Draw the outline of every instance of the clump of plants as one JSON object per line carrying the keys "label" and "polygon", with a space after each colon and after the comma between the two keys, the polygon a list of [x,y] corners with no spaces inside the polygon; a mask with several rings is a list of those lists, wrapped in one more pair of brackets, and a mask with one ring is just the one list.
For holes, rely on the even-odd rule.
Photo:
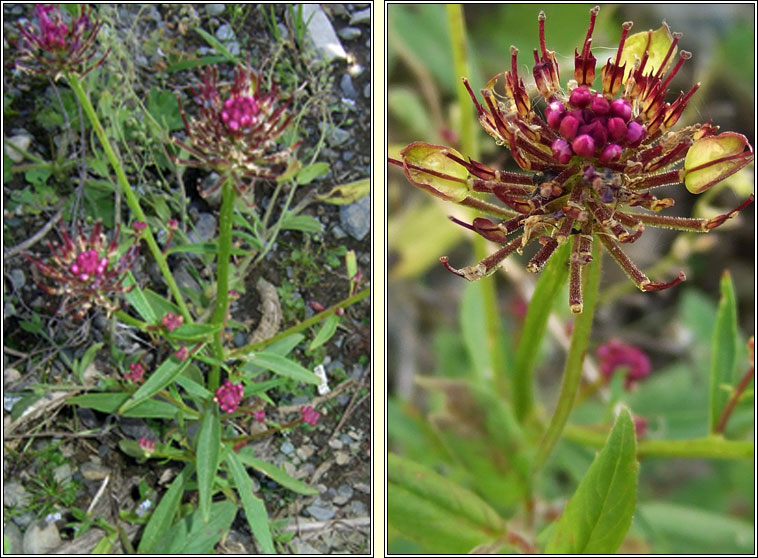
{"label": "clump of plants", "polygon": [[[301,165],[291,94],[229,54],[234,76],[230,84],[218,79],[229,65],[203,60],[199,78],[189,89],[189,99],[172,95],[170,106],[160,91],[150,97],[146,113],[130,115],[109,107],[109,95],[95,88],[97,73],[104,67],[110,50],[98,48],[102,24],[89,8],[63,9],[59,6],[36,5],[31,20],[18,26],[16,68],[33,76],[46,76],[54,87],[72,93],[88,127],[94,134],[92,172],[108,180],[115,173],[113,220],[120,223],[119,202],[125,201],[128,226],[109,228],[101,218],[90,224],[79,220],[71,228],[55,222],[58,238],[40,253],[22,252],[37,272],[39,288],[54,298],[56,316],[75,325],[98,315],[111,319],[112,332],[128,329],[152,348],[123,354],[110,337],[120,377],[98,378],[84,394],[69,398],[66,403],[118,416],[153,419],[155,436],[121,440],[120,450],[136,459],[160,463],[175,461],[183,466],[162,497],[141,507],[137,516],[145,526],[131,550],[143,553],[209,553],[229,528],[241,505],[259,552],[277,552],[268,512],[261,495],[254,493],[250,470],[258,471],[298,494],[313,495],[318,491],[255,455],[250,443],[295,427],[314,428],[323,414],[316,403],[302,405],[298,413],[281,422],[274,412],[276,405],[267,392],[285,386],[320,385],[324,381],[288,355],[304,338],[303,329],[317,327],[313,349],[330,340],[344,310],[370,294],[346,281],[346,297],[338,303],[268,338],[233,347],[232,336],[243,327],[231,317],[230,306],[244,288],[247,272],[271,250],[281,229],[312,230],[315,220],[289,209],[295,190],[323,172],[323,165]],[[221,193],[217,236],[206,242],[188,243],[184,223],[169,212],[171,205],[145,194],[127,175],[127,167],[144,175],[128,147],[115,144],[130,127],[163,139],[162,168],[181,173],[186,166],[217,173],[221,178],[202,194]],[[200,278],[207,287],[202,294],[180,286],[170,262],[176,253],[206,256],[212,275]],[[274,201],[281,192],[288,194],[282,211],[260,215],[256,195],[263,184],[276,184]],[[159,288],[153,290],[134,278],[141,266],[155,266]],[[123,533],[108,528],[98,550],[106,552]],[[179,126],[162,127],[178,114]],[[147,198],[156,216],[142,208]],[[135,119],[149,113],[147,126]],[[196,506],[185,505],[189,497],[196,499]],[[78,519],[94,522],[86,513]]]}

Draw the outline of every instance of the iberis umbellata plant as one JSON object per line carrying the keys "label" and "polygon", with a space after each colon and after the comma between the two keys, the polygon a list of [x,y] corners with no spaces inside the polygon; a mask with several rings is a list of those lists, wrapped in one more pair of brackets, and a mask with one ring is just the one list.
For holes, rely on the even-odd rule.
{"label": "iberis umbellata plant", "polygon": [[[753,151],[744,135],[719,131],[710,121],[681,128],[674,128],[699,84],[669,102],[671,81],[691,54],[676,47],[681,35],[670,31],[666,24],[657,30],[629,35],[633,22],[624,22],[617,52],[596,72],[596,59],[591,51],[592,35],[598,8],[593,8],[584,44],[575,53],[573,78],[563,87],[555,54],[547,48],[544,11],[539,14],[539,49],[534,51],[533,77],[539,96],[531,99],[518,69],[518,49],[511,47],[511,69],[492,78],[481,91],[481,103],[465,78],[464,83],[476,107],[481,125],[497,143],[510,150],[514,161],[525,173],[500,170],[469,158],[450,147],[414,142],[401,151],[402,160],[389,160],[402,168],[410,182],[438,197],[497,216],[499,221],[477,216],[471,224],[453,220],[503,247],[477,264],[456,270],[442,257],[443,264],[453,273],[474,281],[493,273],[512,252],[520,252],[535,240],[541,247],[526,266],[529,271],[540,272],[558,247],[571,239],[570,274],[570,306],[573,312],[582,312],[581,271],[591,260],[592,243],[599,241],[641,291],[664,290],[686,279],[683,273],[669,282],[651,281],[626,255],[621,245],[636,241],[648,226],[706,233],[726,222],[753,201],[752,195],[732,211],[709,219],[670,217],[659,213],[675,203],[672,198],[655,195],[660,188],[683,183],[690,192],[700,194],[752,162]],[[479,199],[478,193],[492,194],[503,205],[496,205]],[[504,96],[497,88],[500,77],[504,78]]]}

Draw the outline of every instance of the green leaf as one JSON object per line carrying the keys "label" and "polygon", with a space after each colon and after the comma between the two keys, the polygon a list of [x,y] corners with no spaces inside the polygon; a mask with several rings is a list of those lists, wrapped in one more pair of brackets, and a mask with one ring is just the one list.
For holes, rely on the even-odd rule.
{"label": "green leaf", "polygon": [[253,487],[250,478],[236,453],[229,447],[230,451],[226,454],[226,461],[232,474],[237,491],[240,496],[248,523],[255,538],[264,554],[276,554],[271,534],[268,515],[263,501],[253,495]]}
{"label": "green leaf", "polygon": [[161,539],[152,549],[153,553],[163,555],[175,554],[204,555],[211,554],[214,548],[221,538],[229,529],[237,513],[237,505],[230,500],[212,503],[209,523],[204,521],[199,510],[194,512],[169,528]]}
{"label": "green leaf", "polygon": [[388,484],[387,509],[389,524],[406,537],[419,542],[431,553],[465,553],[476,546],[496,539],[506,534],[506,523],[489,505],[473,493],[426,467],[392,454],[388,454]]}
{"label": "green leaf", "polygon": [[258,470],[282,486],[299,494],[308,496],[318,494],[318,490],[297,479],[293,478],[282,469],[268,462],[253,457],[252,451],[249,447],[245,447],[237,454],[240,461]]}
{"label": "green leaf", "polygon": [[152,307],[147,300],[143,291],[137,284],[130,270],[123,284],[127,287],[134,285],[134,288],[129,292],[125,293],[125,296],[130,305],[134,308],[143,320],[149,323],[155,323],[158,321],[158,317],[154,312]]}
{"label": "green leaf", "polygon": [[250,353],[244,357],[248,362],[256,365],[280,375],[299,381],[316,385],[321,383],[320,379],[312,372],[299,364],[282,356],[272,353],[266,352]]}
{"label": "green leaf", "polygon": [[228,61],[237,64],[241,64],[240,60],[236,57],[219,41],[212,35],[200,28],[194,29],[205,39],[208,44],[214,48],[221,54],[225,56]]}
{"label": "green leaf", "polygon": [[[152,309],[155,316],[161,317],[170,312],[177,314],[177,315],[181,313],[179,307],[165,298],[149,289],[144,289],[143,292],[144,297]],[[153,323],[158,320],[156,319]]]}
{"label": "green leaf", "polygon": [[339,322],[339,318],[336,314],[332,314],[325,320],[315,337],[308,346],[308,352],[312,351],[327,342],[335,333]]}
{"label": "green leaf", "polygon": [[[190,243],[170,248],[166,253],[168,255],[175,253],[188,253],[201,254],[216,255],[218,252],[218,243],[214,242],[208,242],[204,243]],[[250,251],[236,248],[231,248],[231,255],[247,255]]]}
{"label": "green leaf", "polygon": [[290,211],[281,219],[281,228],[287,230],[296,230],[308,233],[317,234],[321,232],[322,226],[320,222],[313,217],[305,215],[292,215]]}
{"label": "green leaf", "polygon": [[177,328],[172,332],[168,333],[168,337],[176,340],[193,341],[200,341],[211,337],[220,331],[222,324],[183,324]]}
{"label": "green leaf", "polygon": [[488,344],[487,325],[484,318],[484,295],[481,281],[465,283],[460,312],[460,322],[462,336],[475,372],[479,378],[488,378],[492,376],[493,368]]}
{"label": "green leaf", "polygon": [[158,123],[165,124],[169,130],[175,130],[182,129],[184,126],[178,106],[176,95],[172,92],[155,87],[152,87],[148,95],[147,104],[147,109],[153,117]]}
{"label": "green leaf", "polygon": [[98,351],[103,347],[104,343],[100,342],[94,344],[90,346],[82,357],[79,363],[78,370],[79,374],[83,374],[83,373],[90,365],[93,362]]}
{"label": "green leaf", "polygon": [[709,423],[711,431],[715,429],[722,412],[728,401],[730,394],[721,389],[722,383],[732,387],[735,380],[735,373],[737,356],[739,349],[736,302],[733,284],[728,271],[723,274],[720,284],[721,296],[717,312],[712,344],[710,386],[710,406]]}
{"label": "green leaf", "polygon": [[[75,404],[81,407],[94,409],[103,413],[114,414],[130,398],[129,394],[115,393],[90,393],[69,398],[67,402],[71,404]],[[131,407],[126,411],[120,414],[126,417],[157,418],[174,418],[179,410],[176,407],[168,402],[156,400],[148,400]]]}
{"label": "green leaf", "polygon": [[221,445],[221,427],[218,412],[218,407],[212,400],[207,403],[197,438],[196,453],[197,457],[196,461],[199,498],[199,510],[205,523],[209,523],[210,515],[211,499],[213,491],[213,486],[219,463],[219,456]]}
{"label": "green leaf", "polygon": [[622,543],[631,524],[636,502],[638,463],[636,459],[636,444],[634,424],[629,410],[623,407],[603,449],[595,459],[564,511],[545,552],[552,554],[614,554]]}
{"label": "green leaf", "polygon": [[[167,386],[188,367],[191,362],[190,356],[183,362],[179,360],[176,356],[172,355],[154,372],[149,376],[147,380],[121,407],[118,411],[119,414],[123,414],[129,409],[148,399]],[[198,353],[204,345],[202,344],[198,349]]]}
{"label": "green leaf", "polygon": [[730,517],[723,513],[717,513],[669,502],[655,501],[640,504],[638,510],[639,515],[651,528],[657,554],[693,554],[702,555],[719,554],[730,555],[753,554],[755,550],[754,545],[754,526],[749,522]]}
{"label": "green leaf", "polygon": [[[645,31],[629,35],[626,39],[620,61],[620,65],[626,65],[626,79],[635,66],[635,60],[641,60],[647,51],[647,57],[646,70],[653,73],[657,72],[669,52],[669,48],[673,40],[669,27],[664,23],[661,27],[652,32]],[[667,67],[676,59],[676,47],[668,58]],[[661,75],[666,71],[665,67]]]}
{"label": "green leaf", "polygon": [[185,482],[193,470],[194,466],[189,463],[180,474],[173,481],[159,503],[147,524],[143,533],[137,550],[141,554],[149,553],[154,545],[163,534],[167,533],[179,508],[184,491]]}
{"label": "green leaf", "polygon": [[528,308],[516,354],[512,380],[514,393],[514,410],[519,420],[523,420],[533,407],[533,394],[534,368],[551,311],[566,281],[568,274],[568,256],[571,244],[567,242],[559,248],[550,260],[538,280]]}
{"label": "green leaf", "polygon": [[323,195],[315,194],[316,199],[337,205],[346,205],[357,201],[365,196],[370,194],[370,179],[366,178],[360,180],[335,186],[331,191]]}
{"label": "green leaf", "polygon": [[300,169],[296,177],[296,181],[298,185],[303,185],[308,184],[318,177],[326,175],[330,172],[329,164],[325,162],[316,162]]}
{"label": "green leaf", "polygon": [[227,56],[207,56],[207,57],[188,59],[182,60],[167,67],[165,71],[168,73],[172,73],[188,69],[190,69],[206,65],[217,64],[228,60]]}

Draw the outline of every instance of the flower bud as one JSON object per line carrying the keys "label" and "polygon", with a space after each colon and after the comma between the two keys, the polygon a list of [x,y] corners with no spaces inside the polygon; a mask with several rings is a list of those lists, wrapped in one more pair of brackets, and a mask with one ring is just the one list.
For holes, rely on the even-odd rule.
{"label": "flower bud", "polygon": [[559,132],[562,136],[568,140],[571,140],[575,138],[580,125],[580,121],[572,115],[566,115],[562,120],[559,128]]}
{"label": "flower bud", "polygon": [[597,115],[603,116],[607,115],[610,111],[610,104],[601,94],[597,94],[592,97],[590,105],[590,109]]}
{"label": "flower bud", "polygon": [[619,159],[622,152],[622,148],[617,144],[611,143],[604,148],[600,155],[599,160],[604,163],[607,163],[615,161]]}
{"label": "flower bud", "polygon": [[553,155],[556,160],[561,164],[567,164],[570,160],[573,155],[573,153],[569,144],[566,140],[558,138],[554,141],[551,146]]}
{"label": "flower bud", "polygon": [[646,133],[644,127],[636,121],[633,121],[628,124],[627,129],[626,139],[627,143],[631,146],[635,146],[639,144],[644,138]]}
{"label": "flower bud", "polygon": [[545,114],[548,125],[555,130],[558,130],[560,124],[562,119],[565,114],[566,110],[565,106],[560,101],[553,101],[545,108]]}
{"label": "flower bud", "polygon": [[618,98],[613,100],[610,104],[610,111],[612,115],[621,118],[625,122],[629,122],[632,113],[631,106],[626,99]]}
{"label": "flower bud", "polygon": [[611,140],[619,142],[625,140],[627,133],[627,125],[621,117],[613,117],[608,120],[607,127]]}
{"label": "flower bud", "polygon": [[569,103],[573,106],[579,108],[583,108],[590,104],[591,98],[592,96],[589,90],[586,86],[580,86],[573,90],[570,95],[569,99]]}
{"label": "flower bud", "polygon": [[595,140],[589,134],[581,134],[573,141],[571,146],[575,154],[584,157],[591,157],[594,155],[595,147]]}

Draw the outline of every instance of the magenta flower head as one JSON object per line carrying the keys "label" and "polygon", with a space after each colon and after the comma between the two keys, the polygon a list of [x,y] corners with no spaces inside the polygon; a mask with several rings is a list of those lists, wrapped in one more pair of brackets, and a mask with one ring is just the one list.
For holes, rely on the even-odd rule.
{"label": "magenta flower head", "polygon": [[139,363],[133,363],[129,365],[130,372],[125,374],[126,378],[134,382],[137,382],[141,380],[145,372],[144,367]]}
{"label": "magenta flower head", "polygon": [[243,387],[241,384],[237,385],[228,380],[222,386],[217,389],[214,399],[222,410],[228,413],[233,413],[238,407],[243,395]]}
{"label": "magenta flower head", "polygon": [[183,362],[187,360],[188,354],[188,350],[186,346],[181,346],[174,354],[174,356],[178,359]]}
{"label": "magenta flower head", "polygon": [[51,280],[51,285],[39,283],[40,288],[53,295],[61,295],[66,298],[61,312],[74,312],[74,317],[80,318],[93,306],[103,307],[109,315],[120,307],[112,298],[113,294],[129,291],[122,285],[127,273],[136,261],[139,248],[135,243],[117,258],[119,227],[115,232],[110,243],[106,243],[106,238],[102,231],[102,223],[97,221],[88,237],[83,233],[81,223],[79,227],[79,234],[73,240],[61,224],[60,231],[62,243],[48,244],[51,254],[50,259],[45,263],[26,254],[23,255],[35,265],[42,275]]}
{"label": "magenta flower head", "polygon": [[177,328],[182,325],[183,321],[183,317],[181,315],[177,315],[169,311],[166,315],[164,315],[161,321],[163,325],[169,332],[173,332]]}
{"label": "magenta flower head", "polygon": [[28,73],[49,75],[56,79],[66,71],[83,76],[102,63],[107,56],[107,52],[96,62],[91,61],[96,52],[94,43],[102,23],[91,20],[86,6],[81,6],[79,17],[69,17],[68,13],[63,13],[58,5],[35,4],[33,21],[17,25],[22,36],[16,45],[21,55],[16,61],[16,67]]}
{"label": "magenta flower head", "polygon": [[[590,20],[584,44],[576,51],[573,79],[562,85],[555,53],[546,47],[546,15],[540,11],[538,18],[539,49],[534,50],[533,76],[540,99],[532,100],[519,73],[518,49],[511,47],[511,70],[504,72],[504,94],[495,90],[500,75],[490,80],[481,92],[482,104],[467,81],[463,80],[476,107],[480,124],[500,145],[509,149],[515,163],[526,173],[497,169],[468,158],[451,147],[415,142],[401,150],[401,159],[388,161],[403,168],[409,182],[440,198],[467,206],[496,218],[476,217],[471,224],[450,219],[503,247],[477,264],[456,270],[441,257],[442,264],[452,272],[473,282],[494,272],[510,254],[521,251],[535,240],[540,246],[526,267],[531,272],[541,271],[559,246],[571,241],[569,305],[574,313],[582,312],[581,271],[592,259],[592,244],[599,241],[641,291],[657,291],[672,287],[685,279],[683,272],[669,282],[651,281],[626,255],[621,245],[636,241],[647,226],[706,233],[730,219],[752,202],[753,195],[733,210],[709,219],[666,217],[657,213],[675,203],[672,198],[655,196],[652,190],[681,183],[693,194],[703,192],[752,162],[754,153],[745,136],[730,132],[716,133],[718,128],[709,122],[673,129],[699,84],[673,98],[669,94],[669,85],[691,53],[676,50],[681,34],[671,33],[665,22],[659,29],[628,36],[633,23],[624,22],[617,51],[599,71],[599,84],[596,79],[596,60],[590,49],[598,7],[590,9]],[[498,203],[483,201],[478,193],[490,193]]]}
{"label": "magenta flower head", "polygon": [[[230,174],[234,179],[236,192],[243,194],[247,192],[256,178],[275,179],[282,175],[294,160],[293,153],[300,143],[284,148],[276,142],[292,121],[292,115],[287,115],[286,111],[291,99],[280,104],[278,89],[274,83],[268,92],[261,89],[261,76],[255,73],[248,67],[238,66],[235,70],[234,82],[229,93],[223,93],[217,83],[217,68],[209,67],[201,77],[203,83],[199,90],[190,89],[198,108],[197,116],[188,120],[180,99],[179,105],[188,141],[173,138],[174,143],[191,154],[194,160],[180,160],[169,154],[175,162],[184,165],[216,170],[221,175]],[[242,181],[246,178],[252,180],[250,187]],[[222,181],[218,181],[217,185],[203,195],[219,187]]]}
{"label": "magenta flower head", "polygon": [[138,442],[140,448],[143,450],[147,457],[148,457],[154,452],[156,444],[154,441],[149,440],[145,437],[141,437]]}
{"label": "magenta flower head", "polygon": [[599,347],[596,351],[601,373],[608,379],[618,370],[625,370],[625,381],[624,386],[627,390],[631,389],[641,380],[648,376],[651,371],[651,364],[646,354],[638,348],[616,339],[613,339]]}
{"label": "magenta flower head", "polygon": [[315,426],[321,415],[318,411],[316,411],[310,406],[305,406],[301,408],[302,420],[311,426]]}
{"label": "magenta flower head", "polygon": [[253,415],[256,421],[262,424],[265,420],[265,410],[261,409],[254,412]]}

